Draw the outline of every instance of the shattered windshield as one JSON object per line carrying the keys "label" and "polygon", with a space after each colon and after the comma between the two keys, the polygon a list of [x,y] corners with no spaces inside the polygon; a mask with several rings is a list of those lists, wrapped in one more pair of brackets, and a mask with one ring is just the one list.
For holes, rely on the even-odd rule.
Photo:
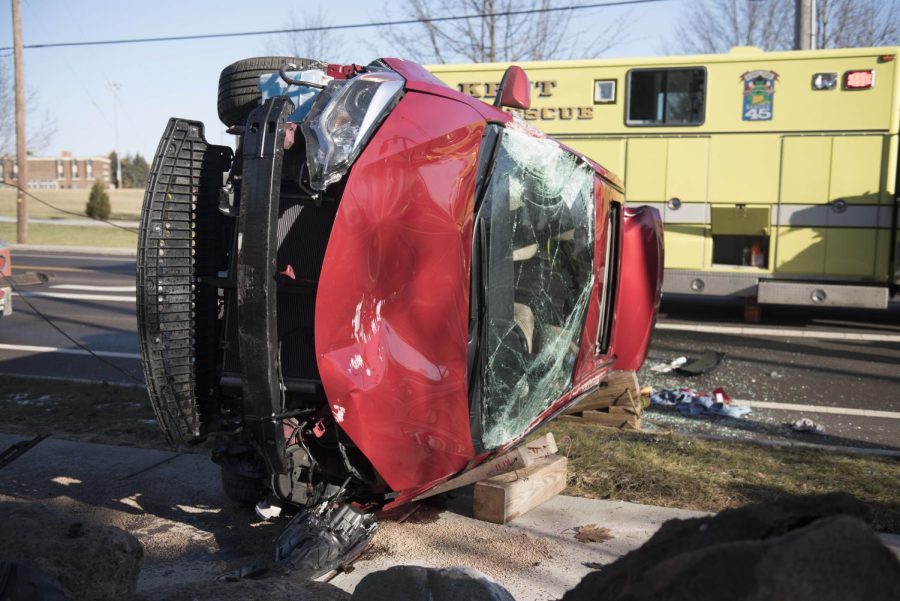
{"label": "shattered windshield", "polygon": [[482,248],[486,289],[481,400],[482,442],[487,449],[496,448],[516,436],[570,386],[592,282],[594,219],[593,172],[588,166],[550,140],[507,129],[503,137],[479,215],[487,232],[487,248]]}

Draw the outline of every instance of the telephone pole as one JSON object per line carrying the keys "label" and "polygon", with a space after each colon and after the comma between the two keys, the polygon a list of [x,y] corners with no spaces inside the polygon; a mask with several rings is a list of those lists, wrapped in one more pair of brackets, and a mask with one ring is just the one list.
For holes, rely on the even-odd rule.
{"label": "telephone pole", "polygon": [[27,243],[28,235],[28,212],[27,197],[23,191],[27,186],[28,179],[27,166],[27,154],[25,132],[25,107],[23,61],[23,48],[19,0],[11,0],[13,25],[15,78],[15,103],[17,162],[18,171],[16,183],[19,188],[17,192],[17,243]]}
{"label": "telephone pole", "polygon": [[815,49],[815,0],[796,0],[795,19],[795,37],[794,50],[806,50]]}

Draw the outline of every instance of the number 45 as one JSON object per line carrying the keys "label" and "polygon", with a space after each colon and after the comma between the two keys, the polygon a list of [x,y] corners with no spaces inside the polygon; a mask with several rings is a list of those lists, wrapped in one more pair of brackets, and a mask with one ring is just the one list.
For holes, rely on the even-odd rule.
{"label": "number 45", "polygon": [[746,110],[744,117],[747,120],[771,120],[772,116],[771,108],[765,107],[753,107]]}

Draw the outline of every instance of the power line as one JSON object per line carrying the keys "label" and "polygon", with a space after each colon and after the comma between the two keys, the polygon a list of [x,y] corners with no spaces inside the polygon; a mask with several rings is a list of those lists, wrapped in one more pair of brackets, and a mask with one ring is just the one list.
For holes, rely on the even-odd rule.
{"label": "power line", "polygon": [[[85,41],[61,42],[24,45],[26,49],[70,47],[181,41],[192,40],[257,36],[267,35],[367,28],[378,27],[411,25],[425,23],[433,23],[492,17],[514,16],[633,5],[665,2],[670,0],[617,0],[610,2],[542,8],[504,11],[489,13],[476,13],[466,15],[374,22],[339,25],[329,25],[282,29],[173,36]],[[11,49],[11,47],[0,47],[0,52]]]}
{"label": "power line", "polygon": [[0,187],[4,185],[13,188],[42,204],[56,211],[81,218],[89,218],[132,233],[137,234],[138,230],[120,225],[108,220],[97,217],[90,217],[84,214],[78,213],[61,208],[50,203],[32,194],[25,189],[15,184],[8,182],[1,182]]}

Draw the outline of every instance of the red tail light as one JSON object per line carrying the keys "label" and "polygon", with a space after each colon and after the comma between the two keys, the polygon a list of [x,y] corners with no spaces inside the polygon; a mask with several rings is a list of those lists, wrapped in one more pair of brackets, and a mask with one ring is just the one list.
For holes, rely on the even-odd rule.
{"label": "red tail light", "polygon": [[848,90],[867,89],[874,87],[875,81],[875,72],[872,70],[860,70],[856,71],[849,71],[844,74],[844,88]]}

